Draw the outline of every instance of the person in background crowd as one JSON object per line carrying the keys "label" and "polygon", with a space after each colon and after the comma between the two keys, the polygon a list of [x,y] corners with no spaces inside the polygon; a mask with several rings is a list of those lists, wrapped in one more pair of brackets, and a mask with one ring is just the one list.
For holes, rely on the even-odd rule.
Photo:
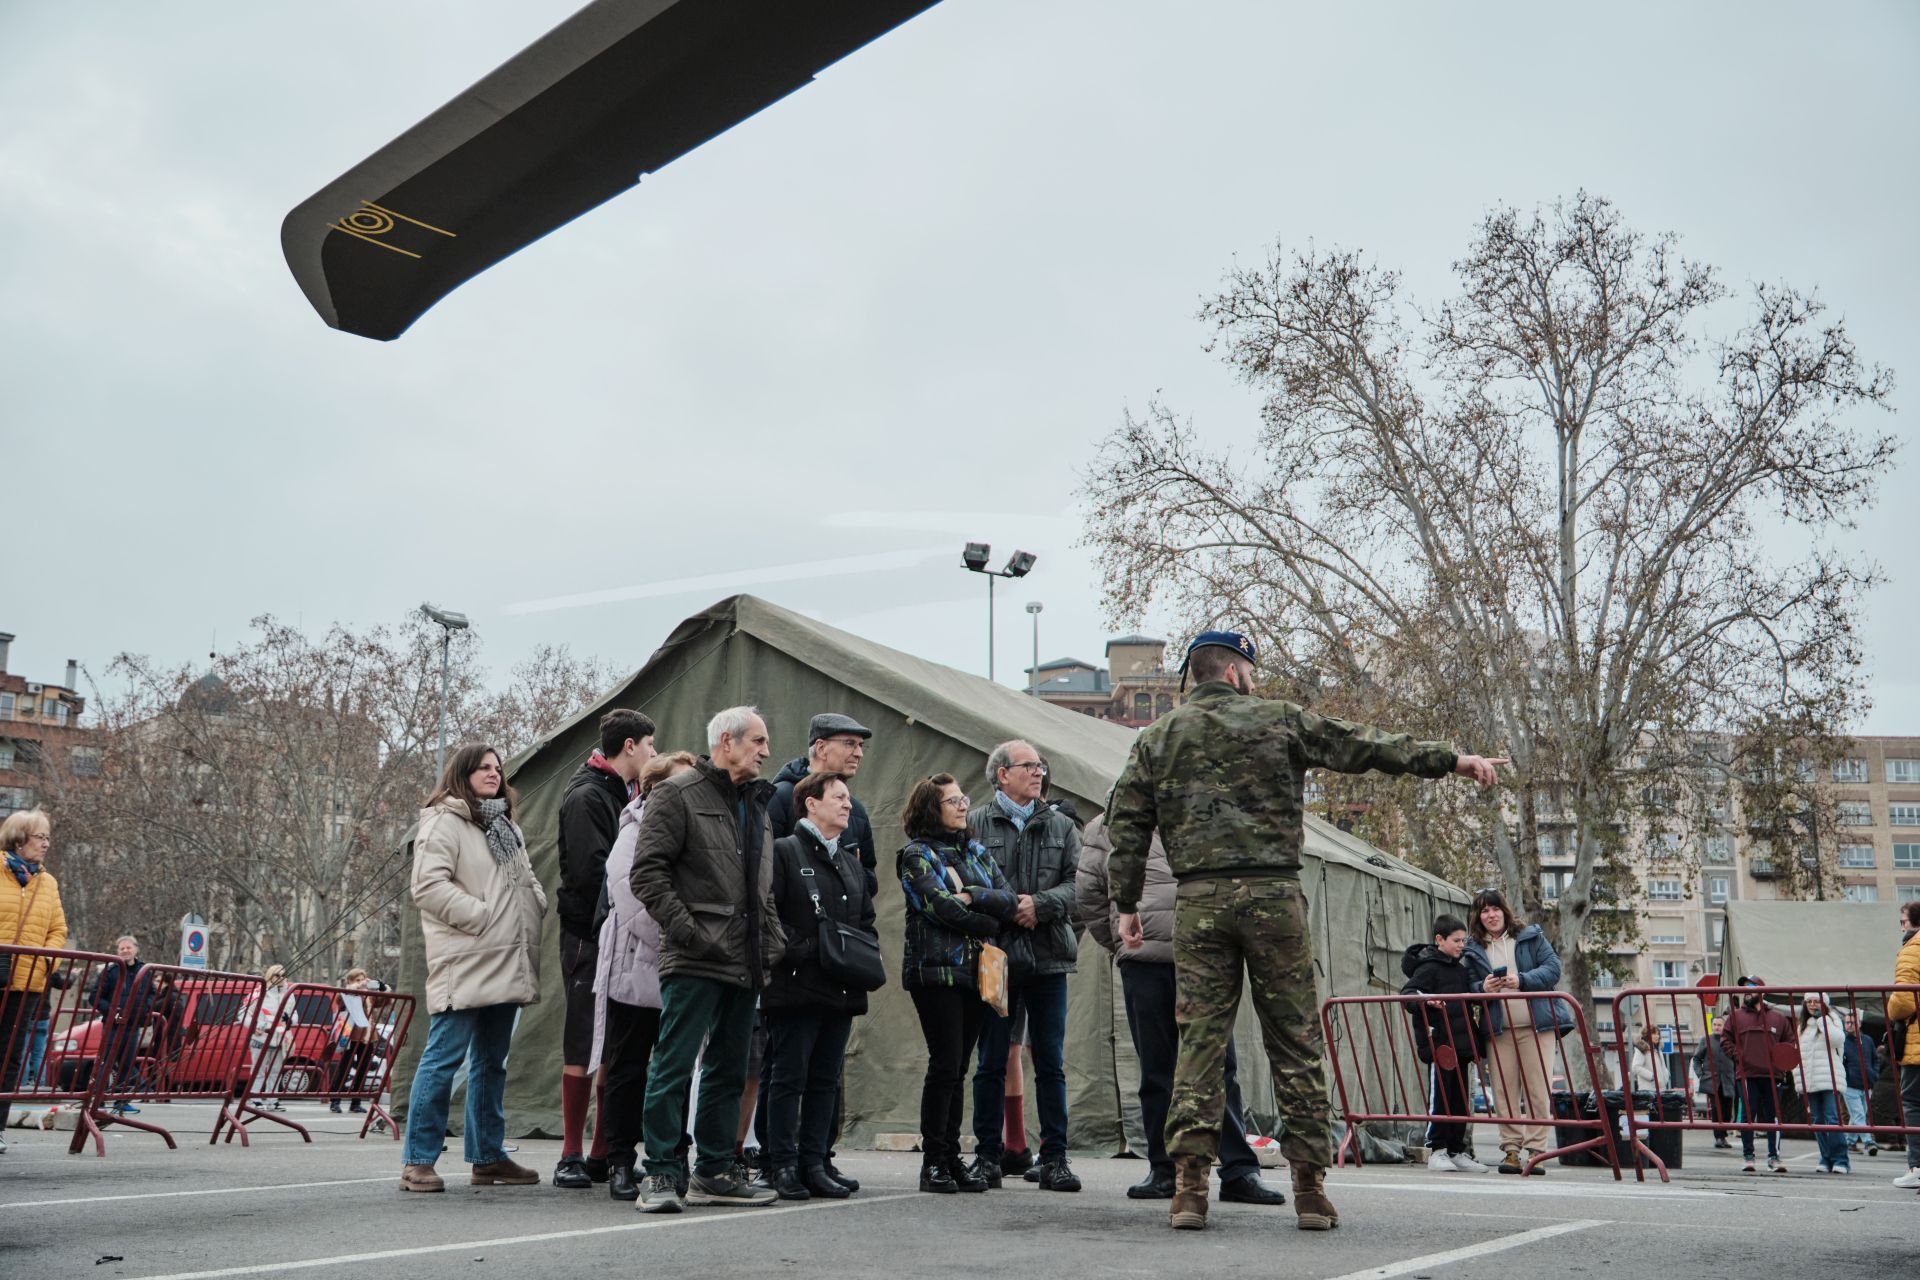
{"label": "person in background crowd", "polygon": [[1068,1114],[1064,1064],[1068,976],[1075,971],[1077,944],[1073,928],[1075,879],[1082,841],[1074,820],[1041,798],[1046,768],[1034,746],[1016,739],[999,745],[989,754],[986,773],[993,790],[990,800],[968,814],[968,833],[983,846],[1019,897],[1012,928],[1001,935],[1009,967],[1008,1016],[988,1013],[981,1028],[973,1087],[973,1116],[977,1150],[972,1173],[992,1187],[1001,1184],[1006,1085],[1013,1025],[1024,1012],[1035,1071],[1041,1138],[1038,1184],[1042,1190],[1078,1192],[1082,1185],[1067,1159]]}
{"label": "person in background crowd", "polygon": [[759,776],[770,750],[767,726],[755,707],[739,706],[720,711],[708,722],[709,757],[655,787],[642,814],[630,884],[660,929],[661,1021],[649,1071],[644,1111],[646,1174],[638,1206],[642,1212],[673,1213],[683,1208],[674,1177],[696,1057],[702,1064],[694,1131],[697,1158],[688,1185],[687,1203],[746,1206],[772,1203],[775,1193],[742,1180],[735,1168],[735,1148],[755,1002],[785,944],[773,902],[773,837],[765,813],[772,786]]}
{"label": "person in background crowd", "polygon": [[[1127,1190],[1128,1199],[1172,1199],[1175,1185],[1174,1163],[1165,1146],[1165,1130],[1179,1041],[1172,941],[1176,886],[1163,845],[1156,836],[1151,842],[1139,911],[1144,939],[1136,946],[1122,946],[1116,930],[1107,869],[1111,846],[1103,818],[1086,824],[1076,885],[1077,917],[1091,938],[1112,953],[1119,970],[1130,1036],[1141,1069],[1138,1097],[1147,1146],[1148,1174]],[[1230,1036],[1225,1057],[1226,1089],[1217,1173],[1221,1201],[1283,1206],[1285,1194],[1261,1181],[1258,1159],[1247,1141],[1248,1127],[1237,1079],[1237,1056]]]}
{"label": "person in background crowd", "polygon": [[979,995],[978,964],[982,943],[999,935],[1019,912],[1019,897],[984,847],[968,835],[968,798],[951,774],[940,773],[916,783],[907,800],[902,823],[908,840],[895,859],[905,898],[902,982],[914,1004],[929,1055],[919,1109],[923,1159],[918,1189],[928,1193],[985,1192],[989,1185],[962,1162],[959,1143],[967,1067],[989,1009]]}
{"label": "person in background crowd", "polygon": [[[57,881],[44,865],[51,847],[51,823],[43,810],[17,810],[0,823],[0,850],[4,851],[4,871],[0,873],[0,939],[9,945],[56,950],[63,949],[68,932]],[[0,1152],[5,1151],[4,1134],[11,1107],[5,1095],[18,1085],[31,1032],[38,1019],[53,966],[46,960],[14,958],[7,962],[5,975],[0,980]]]}
{"label": "person in background crowd", "polygon": [[[1482,1007],[1466,1000],[1433,1000],[1405,1005],[1413,1025],[1416,1056],[1429,1066],[1429,1094],[1434,1115],[1459,1116],[1461,1120],[1435,1121],[1430,1127],[1428,1169],[1437,1172],[1487,1173],[1490,1169],[1468,1152],[1468,1118],[1472,1114],[1466,1073],[1470,1064],[1485,1056]],[[1408,946],[1401,964],[1408,981],[1400,991],[1405,995],[1462,995],[1472,992],[1471,976],[1461,960],[1468,943],[1467,923],[1450,914],[1440,914],[1433,922],[1432,941]]]}
{"label": "person in background crowd", "polygon": [[[1778,1070],[1774,1057],[1775,1046],[1795,1041],[1791,1019],[1765,1002],[1760,992],[1756,991],[1736,996],[1736,1002],[1720,1020],[1717,1033],[1734,1063],[1743,1119],[1753,1123],[1778,1123]],[[1767,1169],[1785,1174],[1789,1170],[1780,1157],[1780,1130],[1767,1129]],[[1755,1172],[1755,1146],[1753,1129],[1740,1131],[1745,1172]],[[1743,988],[1764,986],[1764,980],[1757,976],[1742,976],[1737,984]]]}
{"label": "person in background crowd", "polygon": [[[1736,1070],[1734,1062],[1718,1035],[1708,1035],[1701,1040],[1692,1057],[1693,1073],[1701,1093],[1706,1097],[1712,1122],[1723,1125],[1733,1118],[1736,1101]],[[1715,1128],[1713,1134],[1715,1149],[1730,1149],[1725,1128]]]}
{"label": "person in background crowd", "polygon": [[[139,1044],[139,1028],[144,1025],[151,1007],[151,985],[141,973],[146,963],[139,959],[139,943],[132,935],[123,935],[115,941],[115,952],[122,964],[103,968],[97,980],[92,999],[92,1009],[101,1021],[107,1054],[113,1063],[110,1084],[131,1083],[136,1067]],[[118,1115],[138,1114],[140,1109],[124,1101],[115,1101],[110,1108]],[[124,1016],[116,1028],[115,1014],[124,1011]]]}
{"label": "person in background crowd", "polygon": [[[1571,1027],[1571,1013],[1562,1002],[1534,997],[1523,1002],[1511,1000],[1488,1002],[1487,1017],[1492,1043],[1494,1109],[1499,1112],[1529,1118],[1550,1116],[1549,1067],[1557,1051],[1557,1037]],[[1475,989],[1491,993],[1556,991],[1561,972],[1560,959],[1540,928],[1518,919],[1499,890],[1488,888],[1475,895],[1469,911],[1469,940],[1464,958]],[[1547,1148],[1548,1129],[1545,1124],[1501,1124],[1498,1133],[1503,1155],[1499,1173],[1544,1175],[1544,1164],[1527,1162]]]}
{"label": "person in background crowd", "polygon": [[800,814],[792,834],[775,842],[774,899],[787,939],[787,949],[762,996],[762,1014],[769,1026],[772,1079],[767,1097],[768,1145],[765,1154],[770,1184],[782,1199],[845,1198],[855,1190],[826,1170],[852,1019],[868,1012],[868,992],[849,987],[821,964],[818,938],[821,923],[830,921],[874,937],[875,910],[865,869],[852,852],[838,848],[851,815],[851,798],[844,776],[812,772],[795,785],[792,796]]}
{"label": "person in background crowd", "polygon": [[[631,872],[646,801],[659,784],[694,767],[694,755],[683,751],[654,756],[640,772],[638,794],[620,813],[620,831],[606,862],[606,908],[598,939],[598,967],[593,984],[597,999],[593,1051],[588,1068],[600,1077],[610,1198],[630,1203],[640,1197],[636,1170],[650,1063],[660,1029],[660,929],[632,891]],[[685,1195],[687,1173],[683,1153],[675,1177],[676,1193]]]}
{"label": "person in background crowd", "polygon": [[1635,1041],[1631,1057],[1631,1069],[1632,1089],[1637,1092],[1658,1093],[1664,1086],[1664,1057],[1660,1050],[1660,1029],[1650,1022],[1643,1026]]}
{"label": "person in background crowd", "polygon": [[598,968],[596,914],[604,893],[608,856],[619,834],[621,813],[633,798],[641,772],[654,754],[655,722],[636,710],[620,708],[604,713],[599,722],[600,743],[568,781],[557,813],[560,881],[556,896],[566,1011],[562,1040],[562,1150],[552,1178],[556,1187],[581,1190],[608,1179],[604,1096],[596,1104],[595,1132],[591,1151],[583,1156],[584,1129],[592,1085],[588,1070],[596,1009],[593,985]]}
{"label": "person in background crowd", "polygon": [[[1845,1083],[1844,1060],[1846,1037],[1844,1025],[1821,993],[1813,992],[1806,996],[1800,1009],[1798,1043],[1800,1057],[1799,1082],[1804,1094],[1811,1124],[1839,1124],[1840,1092]],[[1851,1174],[1851,1169],[1846,1134],[1838,1132],[1815,1132],[1815,1138],[1819,1154],[1818,1172],[1834,1174]]]}
{"label": "person in background crowd", "polygon": [[402,1191],[443,1192],[445,1183],[433,1168],[442,1150],[454,1073],[463,1061],[467,1064],[464,1150],[474,1186],[538,1184],[539,1174],[512,1161],[504,1148],[506,1060],[519,1007],[539,1001],[539,958],[546,898],[531,865],[523,833],[514,820],[516,795],[506,782],[500,755],[486,744],[472,743],[455,749],[419,820],[414,842],[411,894],[419,909],[427,970],[424,990],[430,1019],[427,1043],[416,1066],[407,1117]]}
{"label": "person in background crowd", "polygon": [[[1920,1026],[1915,1023],[1920,1010],[1912,993],[1896,991],[1888,994],[1886,1008],[1890,1023],[1905,1022],[1898,1058],[1899,1095],[1906,1128],[1920,1128]],[[1893,983],[1902,985],[1920,984],[1920,900],[1905,903],[1903,919],[1903,944],[1895,960]],[[1910,1134],[1906,1139],[1907,1171],[1893,1182],[1895,1186],[1905,1189],[1920,1188],[1920,1138]]]}
{"label": "person in background crowd", "polygon": [[[328,1086],[330,1093],[361,1089],[372,1047],[372,1029],[365,999],[352,993],[340,996],[341,1010],[334,1028],[335,1055]],[[351,991],[366,990],[370,979],[366,971],[356,967],[343,976],[341,986]],[[342,1113],[341,1099],[329,1100],[329,1112],[336,1114]],[[351,1104],[352,1113],[364,1113],[365,1105],[356,1098]]]}
{"label": "person in background crowd", "polygon": [[[1843,1056],[1845,1075],[1844,1097],[1850,1125],[1867,1125],[1871,1123],[1870,1093],[1879,1076],[1877,1046],[1861,1032],[1856,1012],[1848,1010],[1843,1017],[1846,1040]],[[1863,1149],[1868,1156],[1878,1156],[1879,1149],[1872,1132],[1849,1134],[1849,1150],[1857,1152]]]}
{"label": "person in background crowd", "polygon": [[264,972],[264,988],[245,1008],[239,1021],[250,1026],[249,1040],[254,1064],[250,1087],[253,1104],[266,1111],[283,1112],[286,1108],[277,1096],[280,1071],[286,1052],[286,1028],[298,1023],[297,1010],[286,999],[288,988],[284,966],[275,963]]}

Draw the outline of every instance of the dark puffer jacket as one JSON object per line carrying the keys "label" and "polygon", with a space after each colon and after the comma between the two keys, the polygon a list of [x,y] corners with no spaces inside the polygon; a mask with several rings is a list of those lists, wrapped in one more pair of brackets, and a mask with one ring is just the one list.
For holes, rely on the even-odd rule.
{"label": "dark puffer jacket", "polygon": [[[902,963],[902,986],[909,990],[926,987],[975,985],[981,942],[995,937],[1016,913],[1018,896],[980,842],[944,835],[934,839],[913,840],[897,853],[896,866],[905,897],[905,941]],[[957,893],[969,893],[972,905],[959,901]]]}
{"label": "dark puffer jacket", "polygon": [[[768,820],[777,840],[793,834],[798,820],[805,815],[795,811],[793,793],[795,785],[808,775],[810,760],[804,756],[787,763],[773,778],[774,789],[768,804]],[[851,798],[852,810],[848,825],[839,840],[839,849],[853,851],[866,871],[869,897],[877,892],[877,849],[868,812],[859,799]]]}
{"label": "dark puffer jacket", "polygon": [[[1417,1056],[1423,1062],[1432,1063],[1434,1045],[1452,1046],[1459,1064],[1485,1057],[1485,1042],[1481,1004],[1469,1001],[1447,1001],[1438,1009],[1424,1002],[1405,1004],[1412,1026]],[[1411,945],[1403,955],[1402,968],[1408,979],[1401,994],[1455,995],[1471,992],[1470,976],[1462,960],[1449,956],[1431,942]]]}
{"label": "dark puffer jacket", "polygon": [[598,909],[604,893],[606,860],[619,834],[621,812],[631,799],[628,785],[616,774],[609,771],[596,750],[590,763],[583,763],[568,780],[559,808],[558,835],[559,882],[555,898],[561,928],[574,937],[589,940],[597,938]]}
{"label": "dark puffer jacket", "polygon": [[[1023,827],[1018,827],[991,797],[968,815],[969,834],[983,845],[1016,893],[1032,896],[1037,922],[1033,928],[1008,937],[1010,978],[1019,979],[1073,973],[1078,945],[1074,929],[1076,880],[1082,841],[1076,822],[1054,802],[1042,799]],[[1031,961],[1015,953],[1030,942]]]}
{"label": "dark puffer jacket", "polygon": [[774,902],[786,937],[786,950],[761,998],[762,1008],[808,1010],[857,1015],[868,1012],[867,992],[849,989],[825,970],[818,958],[818,920],[808,883],[820,899],[820,911],[831,920],[874,933],[875,909],[867,887],[867,872],[852,852],[842,849],[831,855],[817,834],[805,827],[796,827],[792,834],[774,842]]}

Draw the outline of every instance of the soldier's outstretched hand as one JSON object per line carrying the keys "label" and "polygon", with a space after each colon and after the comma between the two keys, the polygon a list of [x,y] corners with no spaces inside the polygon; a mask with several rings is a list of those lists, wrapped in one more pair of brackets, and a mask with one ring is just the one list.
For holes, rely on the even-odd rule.
{"label": "soldier's outstretched hand", "polygon": [[1490,758],[1474,755],[1461,754],[1457,756],[1454,773],[1471,779],[1483,787],[1494,786],[1497,781],[1497,766],[1510,764],[1509,758]]}

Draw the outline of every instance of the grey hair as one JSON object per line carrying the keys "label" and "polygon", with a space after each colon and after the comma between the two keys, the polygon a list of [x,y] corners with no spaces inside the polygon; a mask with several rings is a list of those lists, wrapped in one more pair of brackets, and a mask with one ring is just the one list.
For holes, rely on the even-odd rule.
{"label": "grey hair", "polygon": [[133,942],[137,948],[139,944],[137,938],[130,934],[128,935],[123,935],[116,939],[114,945],[117,948],[120,942]]}
{"label": "grey hair", "polygon": [[744,705],[723,709],[711,719],[707,727],[709,751],[717,748],[723,735],[730,736],[737,740],[742,736],[753,719],[761,714],[755,706]]}
{"label": "grey hair", "polygon": [[991,787],[998,788],[998,771],[1011,766],[1012,750],[1018,746],[1026,746],[1037,751],[1028,741],[1016,739],[1001,743],[993,749],[989,755],[986,766],[986,780]]}

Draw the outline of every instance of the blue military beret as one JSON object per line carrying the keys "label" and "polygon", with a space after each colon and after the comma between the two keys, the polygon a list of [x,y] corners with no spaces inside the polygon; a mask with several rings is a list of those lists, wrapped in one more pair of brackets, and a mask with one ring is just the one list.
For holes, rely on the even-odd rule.
{"label": "blue military beret", "polygon": [[1201,632],[1189,644],[1181,671],[1183,688],[1193,652],[1206,647],[1219,647],[1231,649],[1250,662],[1258,663],[1257,650],[1252,640],[1243,634],[1218,630]]}

